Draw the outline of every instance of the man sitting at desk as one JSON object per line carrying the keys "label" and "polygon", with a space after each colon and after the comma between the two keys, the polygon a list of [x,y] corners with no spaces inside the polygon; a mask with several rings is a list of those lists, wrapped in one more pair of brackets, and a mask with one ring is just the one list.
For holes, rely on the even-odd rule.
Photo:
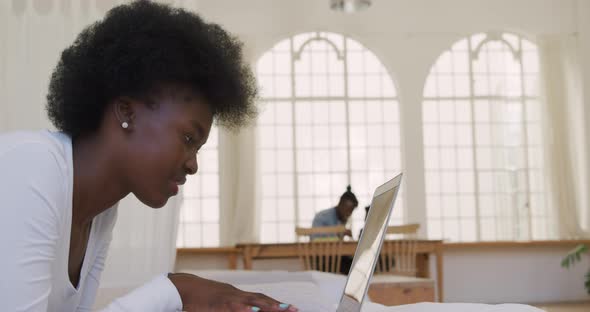
{"label": "man sitting at desk", "polygon": [[[315,216],[312,223],[312,227],[328,227],[332,226],[345,225],[347,228],[345,235],[352,237],[352,233],[350,229],[347,225],[354,210],[358,205],[358,201],[355,195],[351,190],[351,186],[349,185],[346,192],[341,195],[338,205],[334,207],[318,212]],[[347,275],[352,263],[352,256],[342,256],[340,269],[340,273]],[[320,238],[324,239],[328,238],[342,239],[342,237],[338,238],[335,234],[315,234],[311,236],[312,240]]]}

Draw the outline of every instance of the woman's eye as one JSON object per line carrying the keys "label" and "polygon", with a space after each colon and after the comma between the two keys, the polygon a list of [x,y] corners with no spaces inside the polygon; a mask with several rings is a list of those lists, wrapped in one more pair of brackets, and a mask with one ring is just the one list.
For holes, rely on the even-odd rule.
{"label": "woman's eye", "polygon": [[198,152],[200,148],[197,143],[197,142],[192,136],[187,134],[188,135],[184,135],[184,137],[185,143],[188,149],[193,153],[198,154]]}

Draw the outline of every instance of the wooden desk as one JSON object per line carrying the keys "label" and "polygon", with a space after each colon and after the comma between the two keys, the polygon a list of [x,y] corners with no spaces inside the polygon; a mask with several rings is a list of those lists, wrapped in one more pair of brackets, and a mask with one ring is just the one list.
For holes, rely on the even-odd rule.
{"label": "wooden desk", "polygon": [[431,279],[422,279],[418,278],[385,274],[374,275],[368,290],[368,297],[374,302],[388,306],[393,306],[418,303],[423,302],[431,302],[435,301],[435,294],[434,285]]}
{"label": "wooden desk", "polygon": [[237,270],[237,257],[242,253],[241,249],[230,247],[216,247],[204,248],[177,248],[177,256],[182,255],[219,255],[228,257],[228,269],[233,270]]}
{"label": "wooden desk", "polygon": [[[298,258],[297,243],[279,243],[271,244],[249,243],[244,243],[235,246],[242,250],[244,269],[251,270],[253,260],[260,259]],[[429,266],[429,255],[433,253],[436,257],[436,276],[438,301],[443,301],[443,244],[441,240],[419,240],[417,246],[417,277],[432,278]],[[343,243],[342,248],[342,254],[352,256],[357,248],[357,241],[348,241]],[[390,241],[384,241],[384,245],[390,243]]]}

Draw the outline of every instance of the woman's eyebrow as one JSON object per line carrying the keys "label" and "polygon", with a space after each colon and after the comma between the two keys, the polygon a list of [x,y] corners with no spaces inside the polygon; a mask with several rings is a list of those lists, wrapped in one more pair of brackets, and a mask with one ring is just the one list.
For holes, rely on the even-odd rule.
{"label": "woman's eyebrow", "polygon": [[191,120],[191,124],[196,131],[199,137],[202,138],[203,138],[205,132],[202,126],[195,120]]}

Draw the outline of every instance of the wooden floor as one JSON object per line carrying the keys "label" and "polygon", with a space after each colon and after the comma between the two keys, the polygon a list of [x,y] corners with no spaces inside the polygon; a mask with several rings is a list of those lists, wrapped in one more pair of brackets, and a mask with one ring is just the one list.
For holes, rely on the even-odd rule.
{"label": "wooden floor", "polygon": [[549,304],[535,304],[535,306],[548,312],[590,312],[590,300],[589,302],[571,303]]}

